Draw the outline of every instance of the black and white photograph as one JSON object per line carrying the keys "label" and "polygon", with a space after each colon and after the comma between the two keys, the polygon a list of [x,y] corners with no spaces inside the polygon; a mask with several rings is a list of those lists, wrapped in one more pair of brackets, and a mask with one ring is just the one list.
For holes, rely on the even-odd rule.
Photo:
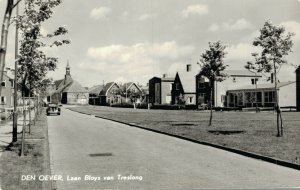
{"label": "black and white photograph", "polygon": [[0,190],[120,190],[255,189],[300,189],[300,0],[84,0],[0,0]]}

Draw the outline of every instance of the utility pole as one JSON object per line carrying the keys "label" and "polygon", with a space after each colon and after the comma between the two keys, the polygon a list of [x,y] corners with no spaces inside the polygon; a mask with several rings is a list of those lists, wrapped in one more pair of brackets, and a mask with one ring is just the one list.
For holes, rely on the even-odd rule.
{"label": "utility pole", "polygon": [[[17,107],[17,89],[18,91],[17,84],[17,73],[18,51],[18,20],[16,23],[15,44],[15,67],[14,80],[13,85],[14,83],[14,103],[13,120],[13,130],[12,135],[13,133],[12,141],[15,142],[17,141],[17,122],[18,118]],[[17,3],[16,8],[16,17],[18,17],[19,13],[19,6]]]}

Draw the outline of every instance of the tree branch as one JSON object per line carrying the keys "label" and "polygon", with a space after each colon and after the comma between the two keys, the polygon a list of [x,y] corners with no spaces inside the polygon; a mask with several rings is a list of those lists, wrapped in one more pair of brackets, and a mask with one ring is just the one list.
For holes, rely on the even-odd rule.
{"label": "tree branch", "polygon": [[13,5],[12,9],[13,9],[23,0],[19,0]]}

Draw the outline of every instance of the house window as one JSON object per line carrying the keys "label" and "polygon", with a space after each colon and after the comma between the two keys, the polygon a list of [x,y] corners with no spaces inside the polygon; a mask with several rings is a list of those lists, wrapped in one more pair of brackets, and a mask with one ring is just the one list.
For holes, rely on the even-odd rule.
{"label": "house window", "polygon": [[237,78],[233,77],[233,83],[236,83],[236,79]]}
{"label": "house window", "polygon": [[1,104],[6,104],[6,97],[5,96],[1,96]]}
{"label": "house window", "polygon": [[193,97],[189,97],[189,102],[192,103],[193,103]]}
{"label": "house window", "polygon": [[6,81],[2,81],[1,85],[2,87],[6,87]]}
{"label": "house window", "polygon": [[275,102],[275,92],[273,91],[266,91],[268,92],[264,92],[264,101],[267,103],[271,103]]}
{"label": "house window", "polygon": [[179,90],[179,83],[176,83],[176,90]]}
{"label": "house window", "polygon": [[188,73],[189,72],[191,71],[191,64],[187,64],[187,65],[186,69]]}
{"label": "house window", "polygon": [[258,79],[256,78],[252,79],[251,80],[251,84],[253,85],[257,84]]}
{"label": "house window", "polygon": [[204,82],[205,82],[204,78],[199,78],[198,83],[198,87],[199,89],[204,88]]}

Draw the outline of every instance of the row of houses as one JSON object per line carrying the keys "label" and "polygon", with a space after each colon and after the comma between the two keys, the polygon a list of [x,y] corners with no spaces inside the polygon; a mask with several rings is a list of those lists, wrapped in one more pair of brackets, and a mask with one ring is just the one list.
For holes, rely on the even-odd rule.
{"label": "row of houses", "polygon": [[[48,101],[66,104],[79,104],[84,105],[88,104],[95,105],[109,105],[126,102],[127,103],[134,103],[168,104],[172,105],[176,104],[193,105],[196,107],[201,108],[209,104],[212,97],[212,103],[214,107],[257,107],[273,107],[275,104],[274,80],[271,74],[268,81],[266,77],[248,70],[228,70],[224,71],[227,76],[226,80],[214,83],[212,96],[210,91],[209,82],[205,77],[199,75],[199,66],[190,64],[184,65],[173,74],[165,74],[161,77],[155,77],[151,78],[146,86],[141,86],[136,83],[132,82],[121,84],[114,82],[98,85],[88,88],[83,87],[75,80],[71,76],[69,63],[66,68],[66,73],[63,79],[55,81],[49,91]],[[296,71],[297,81],[290,81],[278,82],[279,102],[282,107],[296,107],[300,108],[300,67]]]}
{"label": "row of houses", "polygon": [[71,69],[68,62],[66,69],[66,73],[64,78],[56,81],[49,87],[47,101],[48,102],[67,104],[88,105],[86,104],[97,105],[110,105],[118,103],[127,102],[146,102],[147,100],[146,93],[147,95],[147,90],[144,88],[133,82],[127,83],[121,85],[114,82],[109,82],[105,84],[93,86],[94,87],[88,88],[84,87],[78,82],[71,77]]}
{"label": "row of houses", "polygon": [[[224,71],[227,76],[226,80],[219,82],[215,82],[213,88],[212,103],[214,107],[257,107],[274,107],[276,102],[275,97],[275,85],[272,73],[268,79],[262,75],[246,70],[230,70]],[[209,85],[209,81],[204,77],[199,74],[199,69],[194,69],[191,64],[187,64],[184,68],[179,68],[175,75],[171,76],[165,73],[162,77],[154,77],[149,80],[149,103],[156,104],[177,104],[194,105],[200,108],[210,103],[211,95]],[[277,87],[280,107],[296,107],[300,108],[300,67],[296,71],[297,81],[289,81],[279,82]]]}

